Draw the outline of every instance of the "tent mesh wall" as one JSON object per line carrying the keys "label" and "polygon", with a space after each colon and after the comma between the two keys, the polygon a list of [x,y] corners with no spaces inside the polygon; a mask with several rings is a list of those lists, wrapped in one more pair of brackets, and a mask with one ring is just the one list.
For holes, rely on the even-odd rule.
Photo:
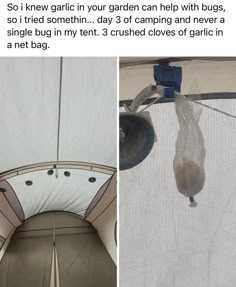
{"label": "tent mesh wall", "polygon": [[[203,108],[199,124],[203,134],[206,152],[205,167],[206,180],[202,191],[195,196],[199,206],[192,208],[188,206],[188,199],[177,191],[173,167],[173,161],[175,153],[175,144],[179,127],[175,112],[174,103],[154,104],[149,109],[157,140],[151,152],[143,162],[135,167],[120,173],[120,286],[124,287],[135,286],[182,287],[197,286],[206,287],[225,286],[230,287],[235,285],[236,281],[235,267],[236,263],[236,230],[235,226],[236,188],[235,164],[236,160],[236,119],[207,108]],[[191,87],[194,77],[194,72],[199,73],[197,82],[200,88],[199,92],[210,92],[214,95],[217,91],[224,92],[236,92],[236,87],[234,77],[236,73],[236,62],[221,62],[213,63],[209,62],[185,63],[186,69],[193,73],[183,75],[184,81],[184,87]],[[152,80],[152,68],[148,66],[139,66],[121,69],[121,88],[123,92],[123,100],[136,93],[146,86],[145,82],[149,78],[148,85]],[[236,99],[219,99],[213,100],[204,100],[200,102],[234,115],[236,110]],[[124,77],[128,74],[133,75],[128,79]],[[139,88],[136,84],[138,76],[140,78],[138,82]]]}

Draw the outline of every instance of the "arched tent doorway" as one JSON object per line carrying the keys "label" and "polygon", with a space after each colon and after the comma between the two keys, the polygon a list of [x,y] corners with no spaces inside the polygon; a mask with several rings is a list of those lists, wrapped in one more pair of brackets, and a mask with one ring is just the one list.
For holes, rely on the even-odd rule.
{"label": "arched tent doorway", "polygon": [[[170,59],[170,66],[182,67],[182,80],[181,91],[184,95],[201,94],[200,102],[213,108],[203,108],[199,124],[203,134],[206,153],[205,162],[205,185],[196,197],[198,204],[196,208],[190,208],[188,199],[177,191],[173,166],[173,161],[175,154],[175,145],[179,128],[178,120],[176,116],[174,99],[164,99],[147,108],[156,134],[156,140],[150,153],[141,163],[132,168],[120,172],[120,283],[121,287],[135,286],[139,287],[144,286],[180,287],[199,286],[209,287],[218,286],[233,286],[236,281],[235,268],[236,262],[234,252],[236,247],[235,216],[236,196],[235,198],[236,123],[235,118],[214,110],[220,110],[232,115],[236,116],[236,59],[229,58],[191,59]],[[125,58],[120,60],[120,89],[121,111],[124,111],[124,103],[129,105],[141,90],[150,84],[155,84],[153,76],[153,65],[157,64],[164,59],[152,58]],[[139,108],[144,108],[154,99],[150,99]],[[133,225],[132,229],[126,228]]]}
{"label": "arched tent doorway", "polygon": [[[37,282],[38,286],[97,286],[97,282],[105,286],[116,286],[116,247],[114,231],[117,218],[116,213],[116,58],[1,58],[0,63],[2,112],[0,118],[1,149],[2,153],[0,169],[0,287],[16,286],[11,274],[19,271],[18,277],[14,276],[17,281],[17,286],[31,286],[32,282]],[[80,255],[70,262],[72,254],[85,254],[82,261]],[[81,229],[88,231],[88,234],[82,235]],[[31,268],[32,272],[25,272]]]}
{"label": "arched tent doorway", "polygon": [[6,254],[3,259],[0,268],[1,277],[0,282],[1,286],[94,286],[114,286],[116,279],[114,264],[97,233],[95,229],[87,222],[81,218],[73,214],[61,212],[49,212],[34,216],[28,220],[17,229],[13,235]]}

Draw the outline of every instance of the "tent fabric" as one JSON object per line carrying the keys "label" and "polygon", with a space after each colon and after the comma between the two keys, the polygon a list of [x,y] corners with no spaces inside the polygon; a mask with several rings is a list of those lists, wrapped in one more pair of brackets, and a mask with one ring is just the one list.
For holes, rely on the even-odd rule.
{"label": "tent fabric", "polygon": [[12,225],[16,227],[20,225],[21,223],[21,222],[12,208],[8,200],[6,196],[5,198],[5,193],[0,193],[0,209],[2,213],[8,220]]}
{"label": "tent fabric", "polygon": [[116,254],[117,252],[115,236],[115,227],[117,219],[117,199],[115,198],[104,211],[102,214],[93,221],[93,225],[98,231],[99,236],[103,242],[114,262],[116,262],[117,258]]}
{"label": "tent fabric", "polygon": [[84,234],[82,235],[68,235],[65,237],[60,236],[57,240],[57,244],[60,279],[61,285],[62,287],[71,286],[71,287],[78,286],[116,286],[116,271],[115,266],[112,260],[107,252],[104,252],[105,249],[99,237],[95,234]]}
{"label": "tent fabric", "polygon": [[110,180],[110,184],[109,184],[104,192],[102,187],[101,192],[99,191],[92,202],[93,208],[90,213],[86,216],[86,221],[91,222],[98,232],[98,233],[114,262],[116,263],[117,259],[117,251],[114,233],[115,225],[117,218],[117,198],[116,191],[117,177],[117,173],[115,173]]}
{"label": "tent fabric", "polygon": [[84,231],[86,232],[96,232],[89,222],[84,220],[79,216],[72,213],[59,211],[55,212],[46,212],[39,215],[34,216],[25,221],[22,225],[18,227],[14,234],[13,238],[24,238],[28,237],[32,235],[32,237],[51,236],[55,233],[57,235],[64,235],[74,233],[76,234]]}
{"label": "tent fabric", "polygon": [[61,123],[59,161],[68,160],[75,160],[75,154],[79,161],[92,163],[96,163],[102,165],[116,167],[116,148],[117,144],[116,121],[117,110],[116,93],[116,58],[98,58],[64,58],[63,63],[61,109]]}
{"label": "tent fabric", "polygon": [[[0,78],[1,92],[0,97],[2,109],[0,120],[1,153],[0,174],[0,187],[6,190],[3,201],[7,200],[13,211],[5,208],[4,215],[10,219],[9,211],[17,216],[13,225],[17,226],[25,219],[37,213],[52,210],[65,210],[83,215],[95,195],[102,185],[108,180],[115,170],[116,162],[116,58],[92,58],[0,58]],[[55,165],[69,162],[91,164],[87,171],[82,168],[70,170],[70,168],[58,169],[58,176],[47,176],[47,168],[43,169],[43,164],[51,162]],[[62,173],[66,171],[72,172],[68,179]],[[31,179],[34,184],[29,187],[24,184]],[[24,173],[21,167],[29,167],[29,172]],[[97,181],[91,184],[88,179],[94,177]],[[101,167],[101,171],[93,170],[93,166]]]}
{"label": "tent fabric", "polygon": [[[19,200],[16,195],[10,184],[7,181],[3,180],[4,181],[0,181],[0,188],[2,188],[6,190],[6,192],[2,193],[2,195],[0,194],[1,197],[0,204],[2,204],[7,201],[10,206],[13,210],[15,214],[15,215],[18,219],[18,221],[23,221],[25,217],[24,212],[19,201]],[[3,206],[1,206],[1,210],[3,210]],[[4,196],[5,198],[5,199],[3,198]]]}
{"label": "tent fabric", "polygon": [[[234,136],[236,131],[236,123],[234,119],[208,109],[203,108],[202,116],[199,123],[203,133],[205,143],[206,155],[205,165],[206,181],[202,191],[195,198],[198,203],[197,208],[189,208],[188,199],[177,192],[173,169],[173,162],[175,151],[175,143],[179,127],[174,110],[174,103],[153,105],[149,110],[156,133],[157,140],[149,156],[139,165],[129,170],[120,172],[120,287],[133,286],[205,286],[233,286],[236,281],[236,276],[234,271],[236,262],[234,252],[236,246],[235,219],[235,177],[236,143]],[[212,100],[203,102],[230,113],[235,113],[236,107],[236,100]]]}
{"label": "tent fabric", "polygon": [[48,237],[40,237],[36,238],[28,238],[23,240],[21,239],[12,239],[10,244],[0,264],[0,287],[15,286],[38,286],[36,287],[45,286],[49,286],[50,280],[51,265],[52,247],[52,238]]}
{"label": "tent fabric", "polygon": [[4,239],[1,235],[0,238],[0,251],[5,241],[5,237]]}
{"label": "tent fabric", "polygon": [[92,223],[98,218],[100,217],[105,210],[109,208],[109,207],[116,198],[116,191],[117,177],[117,173],[115,173],[112,177],[110,181],[110,183],[104,193],[103,192],[101,196],[99,191],[94,200],[95,202],[94,206],[90,213],[87,214],[86,219],[88,221]]}
{"label": "tent fabric", "polygon": [[[4,227],[4,236],[7,236],[6,232],[10,231],[10,225],[17,227],[24,220],[35,214],[51,210],[61,210],[73,212],[84,216],[88,207],[99,190],[109,179],[115,171],[116,161],[116,58],[97,58],[0,58],[0,76],[1,92],[0,97],[2,108],[0,119],[0,137],[3,139],[0,144],[2,154],[0,166],[0,185],[6,192],[2,195],[1,210],[4,203],[4,212],[1,218],[5,217],[9,220],[3,219]],[[80,168],[66,168],[66,162],[91,164],[87,170]],[[54,176],[48,176],[48,171],[42,164],[53,162]],[[64,168],[54,169],[57,163],[62,164],[65,162]],[[29,171],[24,172],[21,168],[29,166]],[[71,177],[65,177],[64,172],[70,172]],[[32,186],[26,186],[26,181],[32,181]],[[89,182],[89,178],[96,178],[94,183]],[[101,170],[97,171],[100,165]],[[93,169],[96,164],[97,168]]]}
{"label": "tent fabric", "polygon": [[59,236],[60,235],[75,234],[94,233],[96,232],[92,226],[88,222],[83,220],[79,218],[73,214],[61,212],[47,212],[42,214],[39,216],[34,216],[25,221],[24,224],[19,227],[15,232],[13,238],[18,239],[46,236],[53,236],[54,233]]}
{"label": "tent fabric", "polygon": [[[116,251],[110,242],[113,238],[113,232],[102,237],[105,225],[110,231],[109,218],[105,218],[97,230],[88,222],[83,219],[96,211],[97,216],[104,212],[96,206],[113,209],[116,213],[116,206],[108,207],[110,203],[108,193],[116,196],[116,186],[113,182],[116,166],[117,153],[116,132],[117,119],[116,114],[116,58],[52,58],[0,58],[0,84],[1,88],[0,141],[1,156],[0,167],[0,287],[31,286],[58,286],[61,277],[60,286],[72,286],[80,281],[80,286],[96,287],[96,281],[103,286],[115,286],[116,277]],[[74,263],[63,253],[78,254]],[[69,215],[53,215],[55,211],[67,211]],[[82,255],[76,252],[83,249]]]}
{"label": "tent fabric", "polygon": [[73,214],[61,212],[48,212],[33,217],[29,219],[17,229],[3,258],[0,264],[0,287],[27,286],[50,286],[51,277],[51,273],[55,266],[52,265],[53,253],[54,247],[57,253],[53,256],[57,256],[60,286],[82,286],[86,287],[105,286],[116,286],[116,269],[115,265],[98,236],[95,229],[87,222],[81,218]]}
{"label": "tent fabric", "polygon": [[60,63],[59,58],[0,58],[0,82],[1,90],[0,97],[1,105],[0,128],[0,134],[1,140],[0,145],[1,153],[0,172],[35,163],[56,160],[57,131],[58,115],[58,100],[60,72]]}
{"label": "tent fabric", "polygon": [[11,238],[14,233],[16,229],[17,228],[13,228],[11,232],[6,239],[2,237],[0,238],[4,239],[0,241],[2,241],[2,245],[0,249],[0,263],[5,253],[10,242]]}
{"label": "tent fabric", "polygon": [[7,238],[10,233],[14,227],[13,223],[11,223],[7,217],[1,212],[3,211],[0,211],[0,220],[1,224],[0,227],[0,231],[1,237],[6,238]]}
{"label": "tent fabric", "polygon": [[[23,209],[26,219],[35,214],[51,210],[56,210],[69,211],[83,216],[88,206],[97,192],[101,187],[111,176],[110,174],[98,173],[91,171],[82,170],[58,169],[58,177],[53,176],[49,176],[45,170],[24,174],[8,179],[9,183],[15,191]],[[31,186],[26,186],[25,182],[30,179],[34,184]],[[90,177],[96,178],[96,182],[92,183],[88,182]],[[66,177],[64,174],[67,170],[71,173],[70,177]]]}
{"label": "tent fabric", "polygon": [[91,212],[92,212],[98,203],[104,195],[111,182],[112,178],[112,177],[106,181],[96,194],[86,210],[84,216],[87,217],[88,217]]}
{"label": "tent fabric", "polygon": [[[203,189],[194,199],[199,203],[194,209],[188,206],[189,200],[178,192],[173,169],[173,161],[175,153],[175,144],[179,128],[175,112],[174,103],[157,103],[148,108],[156,135],[156,141],[151,152],[143,162],[131,169],[120,172],[120,187],[119,191],[120,207],[120,220],[119,225],[120,243],[120,287],[138,286],[165,287],[178,287],[201,286],[205,287],[222,286],[230,287],[235,285],[236,280],[235,269],[236,262],[235,251],[236,247],[235,212],[236,201],[235,192],[236,183],[235,179],[236,145],[235,137],[236,131],[236,122],[234,118],[204,107],[199,123],[204,139],[206,152],[205,167],[206,180]],[[183,94],[211,93],[213,100],[205,100],[203,95],[200,102],[228,113],[235,115],[236,107],[236,61],[208,61],[192,60],[194,61],[169,63],[175,65],[183,67],[183,79],[181,89]],[[133,99],[144,87],[150,84],[154,84],[153,75],[153,65],[140,65],[120,69],[120,86],[121,100]],[[230,99],[223,97],[229,92],[235,95]],[[222,99],[217,98],[217,93],[222,93]]]}
{"label": "tent fabric", "polygon": [[[0,99],[1,103],[0,134],[2,140],[0,144],[1,154],[0,172],[31,164],[43,162],[71,160],[116,167],[116,58],[97,58],[63,58],[61,63],[61,58],[0,58],[0,82],[1,90]],[[59,154],[56,153],[59,146]],[[60,73],[62,67],[62,75]]]}

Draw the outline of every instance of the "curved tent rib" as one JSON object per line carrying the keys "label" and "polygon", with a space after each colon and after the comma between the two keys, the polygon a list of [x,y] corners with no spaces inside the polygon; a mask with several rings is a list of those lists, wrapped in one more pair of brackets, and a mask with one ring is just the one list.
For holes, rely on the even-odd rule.
{"label": "curved tent rib", "polygon": [[87,170],[91,170],[93,171],[112,175],[115,169],[116,168],[95,164],[82,162],[70,161],[62,161],[64,162],[56,161],[52,161],[54,162],[49,162],[34,164],[27,166],[22,167],[13,169],[8,171],[6,171],[0,174],[0,182],[3,180],[23,174],[36,171],[43,170],[49,170],[53,169],[54,170],[63,168],[66,169],[74,169]]}

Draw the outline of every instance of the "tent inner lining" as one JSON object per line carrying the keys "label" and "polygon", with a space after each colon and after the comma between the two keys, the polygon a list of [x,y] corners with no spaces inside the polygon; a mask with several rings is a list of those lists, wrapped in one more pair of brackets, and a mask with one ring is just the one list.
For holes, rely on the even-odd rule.
{"label": "tent inner lining", "polygon": [[42,162],[20,167],[6,171],[0,173],[0,182],[5,179],[26,173],[40,170],[55,169],[55,165],[57,169],[67,168],[72,169],[91,170],[96,171],[101,173],[110,174],[112,175],[116,169],[112,167],[90,163],[75,161],[54,161],[50,162]]}
{"label": "tent inner lining", "polygon": [[115,174],[113,174],[111,178],[107,180],[104,184],[98,191],[89,205],[85,213],[85,218],[89,216],[100,201],[103,197],[107,190]]}
{"label": "tent inner lining", "polygon": [[43,214],[37,215],[26,221],[16,230],[13,236],[5,254],[0,264],[0,286],[32,286],[32,281],[36,287],[45,286],[78,286],[78,282],[83,286],[116,286],[116,267],[113,261],[94,228],[91,224],[77,216],[66,212],[48,212]]}

